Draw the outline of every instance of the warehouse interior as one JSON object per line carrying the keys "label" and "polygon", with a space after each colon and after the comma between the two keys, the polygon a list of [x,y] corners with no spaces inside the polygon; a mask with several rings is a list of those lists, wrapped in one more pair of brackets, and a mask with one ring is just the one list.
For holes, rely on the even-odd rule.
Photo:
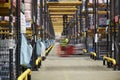
{"label": "warehouse interior", "polygon": [[0,80],[120,80],[120,36],[120,0],[0,0]]}

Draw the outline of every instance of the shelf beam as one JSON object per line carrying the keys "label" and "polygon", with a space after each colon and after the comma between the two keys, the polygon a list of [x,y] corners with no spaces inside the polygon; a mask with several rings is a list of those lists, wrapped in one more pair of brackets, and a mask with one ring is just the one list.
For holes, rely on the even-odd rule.
{"label": "shelf beam", "polygon": [[74,15],[76,13],[74,12],[50,12],[50,15]]}
{"label": "shelf beam", "polygon": [[47,2],[48,6],[78,6],[82,5],[82,1],[77,1],[71,2],[73,1],[69,2],[71,1],[61,1],[59,2]]}
{"label": "shelf beam", "polygon": [[[54,14],[53,16],[50,17],[53,18],[63,18],[63,16],[59,15],[55,16]],[[68,18],[72,18],[74,16],[68,16]]]}
{"label": "shelf beam", "polygon": [[[107,4],[103,3],[98,3],[98,7],[103,7],[101,8],[106,7],[107,7]],[[88,5],[88,8],[92,8],[93,7],[93,3],[88,3],[87,7]]]}
{"label": "shelf beam", "polygon": [[67,12],[72,12],[77,10],[77,8],[49,8],[47,9],[51,12],[64,12],[62,11]]}
{"label": "shelf beam", "polygon": [[76,8],[76,6],[49,6],[49,8]]}

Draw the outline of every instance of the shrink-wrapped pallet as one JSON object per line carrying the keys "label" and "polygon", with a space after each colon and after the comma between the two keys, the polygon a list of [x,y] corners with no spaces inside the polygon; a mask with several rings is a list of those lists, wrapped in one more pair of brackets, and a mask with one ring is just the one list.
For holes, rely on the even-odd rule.
{"label": "shrink-wrapped pallet", "polygon": [[[16,75],[15,77],[16,73],[16,56],[15,58],[16,54],[15,56],[16,47],[15,40],[11,39],[0,39],[0,80],[16,80]],[[13,77],[10,77],[10,73],[12,76]]]}
{"label": "shrink-wrapped pallet", "polygon": [[98,0],[98,3],[103,3],[105,1],[103,0]]}
{"label": "shrink-wrapped pallet", "polygon": [[13,0],[13,6],[16,7],[16,0]]}
{"label": "shrink-wrapped pallet", "polygon": [[24,0],[25,3],[32,3],[32,0]]}
{"label": "shrink-wrapped pallet", "polygon": [[25,3],[25,10],[31,10],[31,3]]}
{"label": "shrink-wrapped pallet", "polygon": [[89,0],[89,3],[93,3],[93,0]]}
{"label": "shrink-wrapped pallet", "polygon": [[32,20],[31,19],[31,11],[30,10],[26,10],[25,13],[26,21]]}
{"label": "shrink-wrapped pallet", "polygon": [[119,20],[119,16],[115,16],[115,22],[118,22]]}
{"label": "shrink-wrapped pallet", "polygon": [[98,3],[102,3],[102,0],[98,0]]}
{"label": "shrink-wrapped pallet", "polygon": [[[5,21],[9,21],[9,17],[5,16],[4,19]],[[13,21],[11,22],[15,22],[15,17],[16,16],[12,17]]]}
{"label": "shrink-wrapped pallet", "polygon": [[2,16],[0,16],[0,21],[2,21]]}
{"label": "shrink-wrapped pallet", "polygon": [[[9,17],[7,16],[5,16],[4,19],[5,21],[9,21]],[[12,17],[13,21],[14,23],[15,21],[15,17]]]}
{"label": "shrink-wrapped pallet", "polygon": [[25,13],[26,21],[30,21],[32,19],[31,14],[32,10],[31,6],[32,8],[32,4],[31,0],[27,0],[23,1],[25,2]]}
{"label": "shrink-wrapped pallet", "polygon": [[23,65],[29,65],[32,55],[32,51],[33,49],[31,45],[29,44],[28,44],[26,36],[23,34],[21,36],[21,48],[20,53],[21,51],[20,56],[20,64]]}

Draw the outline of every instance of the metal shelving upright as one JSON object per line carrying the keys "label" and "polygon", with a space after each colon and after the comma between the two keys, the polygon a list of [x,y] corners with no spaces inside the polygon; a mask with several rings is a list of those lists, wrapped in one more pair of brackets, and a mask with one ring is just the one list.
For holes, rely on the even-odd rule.
{"label": "metal shelving upright", "polygon": [[16,78],[14,79],[17,79],[17,76],[18,78],[21,73],[20,59],[20,55],[21,43],[21,30],[20,32],[21,28],[20,26],[21,26],[20,22],[21,18],[20,20],[21,15],[20,17],[21,5],[21,1],[20,0],[16,0],[16,6],[17,4],[16,9],[16,27],[17,25],[16,29],[17,35],[16,33],[17,37],[16,35],[17,39],[16,41],[17,41],[16,54],[16,70],[17,74],[16,72]]}
{"label": "metal shelving upright", "polygon": [[94,45],[93,40],[94,42],[94,31],[93,33],[94,29],[94,26],[93,21],[94,23],[94,19],[93,16],[94,18],[93,14],[94,16],[93,8],[94,8],[93,4],[93,0],[91,0],[91,3],[90,0],[87,0],[86,3],[86,12],[87,10],[86,14],[87,12],[86,17],[87,15],[86,23],[88,24],[86,24],[88,28],[87,32],[88,36],[87,34],[88,41],[87,42],[88,46],[87,50],[89,51],[87,52],[95,51],[93,49]]}
{"label": "metal shelving upright", "polygon": [[86,0],[85,3],[85,17],[86,15],[85,20],[85,46],[88,51],[88,43],[87,45],[88,37],[88,32],[87,32],[89,27],[88,26],[88,8],[87,3],[88,5],[88,0]]}
{"label": "metal shelving upright", "polygon": [[33,49],[32,56],[31,69],[33,70],[37,70],[36,65],[35,67],[35,62],[37,58],[36,50],[36,46],[37,34],[37,0],[33,1],[35,0],[32,0],[32,35],[33,39],[32,43]]}
{"label": "metal shelving upright", "polygon": [[95,52],[96,54],[96,44],[95,37],[97,33],[97,28],[96,23],[97,25],[96,21],[97,11],[97,7],[96,0],[94,0],[93,3],[93,8],[94,20],[93,25],[94,23],[94,41],[93,39],[94,43],[93,42],[94,46]]}
{"label": "metal shelving upright", "polygon": [[[110,25],[109,27],[109,22],[106,22],[106,26],[107,28],[106,32],[107,42],[107,56],[109,56],[110,48],[110,44],[109,33]],[[110,5],[109,0],[107,0],[107,4],[106,2],[107,6],[107,10],[106,8],[107,13],[106,18],[107,16],[107,21],[111,20],[110,19],[110,12],[109,14],[110,9]]]}
{"label": "metal shelving upright", "polygon": [[[3,80],[16,80],[19,75],[21,74],[20,59],[20,48],[21,42],[20,27],[20,10],[21,12],[20,5],[20,0],[16,0],[16,3],[15,1],[13,5],[13,0],[8,0],[4,3],[0,3],[0,9],[3,9],[1,10],[0,11],[0,16],[3,16],[3,19],[1,20],[5,20],[5,17],[9,18],[8,21],[4,22],[5,21],[0,21],[0,28],[1,26],[0,30],[2,31],[0,34],[1,37],[0,42],[1,46],[0,47],[0,58],[1,56],[0,63],[0,79]],[[16,25],[14,25],[13,18],[14,17],[16,17],[15,21],[16,23]],[[6,30],[6,32],[3,31]],[[2,6],[3,5],[5,6]]]}
{"label": "metal shelving upright", "polygon": [[82,10],[82,6],[79,6],[78,9],[78,30],[79,34],[78,32],[79,36],[79,43],[81,43],[81,41],[80,37],[82,36],[81,31],[82,33],[81,25],[82,27],[81,22],[81,18],[82,12],[81,14]]}
{"label": "metal shelving upright", "polygon": [[120,12],[119,7],[120,1],[119,0],[113,1],[115,0],[110,0],[111,7],[110,8],[111,13],[110,14],[110,22],[111,20],[110,24],[110,28],[111,26],[110,31],[110,38],[112,46],[111,45],[111,50],[110,57],[116,60],[117,64],[117,69],[120,70],[120,59],[119,48],[120,50],[119,45],[119,41],[120,43],[119,38],[120,32],[119,27],[120,23],[119,22],[119,18]]}
{"label": "metal shelving upright", "polygon": [[[97,14],[97,27],[98,25],[97,31],[98,35],[97,48],[97,52],[95,53],[99,54],[97,56],[98,59],[102,57],[103,57],[103,56],[108,54],[108,48],[107,48],[109,44],[106,43],[108,43],[107,40],[108,42],[107,37],[107,32],[104,30],[107,29],[106,20],[107,22],[107,16],[109,15],[105,14],[108,12],[105,10],[109,10],[106,8],[108,8],[107,3],[103,1],[101,2],[103,3],[98,3],[99,5],[97,9],[98,9]],[[103,5],[102,7],[101,9],[101,5]],[[106,13],[103,13],[104,12]]]}
{"label": "metal shelving upright", "polygon": [[[118,35],[117,40],[118,42],[119,44],[120,43],[120,36],[119,38],[120,34],[120,15],[119,17],[120,13],[120,8],[118,7],[117,7],[118,13],[118,22],[119,20],[117,27],[118,25]],[[117,55],[118,70],[120,70],[120,56],[119,51],[118,52]],[[117,6],[119,6],[120,5],[120,1],[118,0],[116,1],[118,1],[118,5]],[[119,50],[120,50],[120,46],[118,43],[118,50]]]}
{"label": "metal shelving upright", "polygon": [[110,29],[109,27],[110,31],[110,35],[109,33],[110,37],[109,35],[110,41],[109,45],[110,44],[111,45],[110,50],[109,57],[112,57],[112,36],[111,38],[112,34],[112,23],[111,25],[112,21],[112,12],[113,14],[112,9],[112,0],[110,0],[110,13],[111,11],[110,16]]}
{"label": "metal shelving upright", "polygon": [[[109,20],[109,5],[108,0],[106,1],[108,2],[103,3],[105,2],[99,3],[98,0],[94,0],[93,3],[94,1],[93,6],[93,10],[94,22],[93,20],[94,24],[93,22],[94,26],[94,41],[93,39],[94,43],[93,41],[95,52],[97,55],[97,59],[99,59],[103,57],[104,55],[108,55],[109,51],[108,53],[109,49],[108,51],[109,47],[108,34],[109,33],[105,30],[108,30],[109,26],[105,23],[107,23],[107,20]],[[105,18],[106,16],[106,20]]]}

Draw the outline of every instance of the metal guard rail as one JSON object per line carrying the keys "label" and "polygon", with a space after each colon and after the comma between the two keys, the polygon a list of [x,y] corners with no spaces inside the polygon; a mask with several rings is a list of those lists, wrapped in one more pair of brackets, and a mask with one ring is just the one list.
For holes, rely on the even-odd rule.
{"label": "metal guard rail", "polygon": [[95,52],[91,52],[90,54],[90,58],[94,59],[95,60],[96,60],[97,56]]}
{"label": "metal guard rail", "polygon": [[[38,57],[35,62],[36,67],[39,68],[40,68],[42,59],[41,57]],[[44,54],[47,55],[50,50],[53,46],[52,44],[45,52]]]}
{"label": "metal guard rail", "polygon": [[51,49],[53,46],[52,44],[45,52],[45,55],[48,55],[48,53]]}
{"label": "metal guard rail", "polygon": [[38,66],[42,59],[40,58],[42,57],[38,57],[36,60],[36,66]]}
{"label": "metal guard rail", "polygon": [[109,58],[111,57],[104,56],[103,59],[103,65],[105,65],[105,61],[107,61],[107,66],[109,67],[113,67],[115,71],[116,69],[116,67],[117,63],[115,59],[113,58]]}
{"label": "metal guard rail", "polygon": [[31,71],[32,70],[28,69],[20,75],[17,80],[32,80],[30,79],[31,75]]}

